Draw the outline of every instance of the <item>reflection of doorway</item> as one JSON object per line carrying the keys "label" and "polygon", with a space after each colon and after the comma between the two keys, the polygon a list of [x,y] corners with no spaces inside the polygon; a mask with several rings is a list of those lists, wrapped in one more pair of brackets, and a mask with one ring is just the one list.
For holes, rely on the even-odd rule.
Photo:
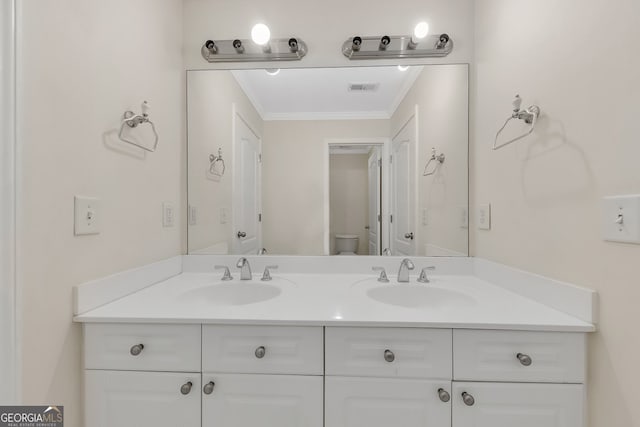
{"label": "reflection of doorway", "polygon": [[392,156],[391,173],[391,191],[392,195],[391,206],[391,249],[393,255],[412,256],[416,254],[416,232],[415,225],[417,196],[415,179],[417,151],[417,114],[413,114],[393,138],[391,145]]}
{"label": "reflection of doorway", "polygon": [[387,155],[388,145],[388,138],[327,140],[325,158],[325,201],[324,254],[338,254],[335,245],[337,235],[344,239],[358,238],[358,246],[355,253],[359,255],[381,255],[383,248],[388,247],[388,225],[384,220],[387,210],[387,173],[382,160]]}
{"label": "reflection of doorway", "polygon": [[232,228],[233,254],[256,254],[261,247],[261,139],[233,106],[233,173]]}

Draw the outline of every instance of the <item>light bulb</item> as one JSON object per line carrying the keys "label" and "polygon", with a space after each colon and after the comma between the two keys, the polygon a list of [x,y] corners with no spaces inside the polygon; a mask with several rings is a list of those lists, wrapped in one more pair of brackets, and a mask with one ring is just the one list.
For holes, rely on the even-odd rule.
{"label": "light bulb", "polygon": [[414,35],[413,33],[414,40],[419,40],[424,38],[428,35],[429,31],[429,24],[423,21],[417,24],[414,30]]}
{"label": "light bulb", "polygon": [[251,35],[253,42],[261,46],[268,44],[270,37],[270,29],[264,24],[260,23],[253,26],[251,31]]}
{"label": "light bulb", "polygon": [[408,70],[409,66],[401,65],[399,65],[397,66],[398,70],[405,72],[404,71]]}

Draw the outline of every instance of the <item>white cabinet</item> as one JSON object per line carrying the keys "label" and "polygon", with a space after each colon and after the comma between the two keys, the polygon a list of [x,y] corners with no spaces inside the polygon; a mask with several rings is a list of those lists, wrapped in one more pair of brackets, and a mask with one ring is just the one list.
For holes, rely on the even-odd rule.
{"label": "white cabinet", "polygon": [[200,374],[155,372],[115,371],[105,370],[86,370],[85,375],[85,427],[199,427],[201,402],[200,393]]}
{"label": "white cabinet", "polygon": [[323,427],[323,376],[273,375],[209,374],[204,374],[202,383],[210,387],[204,389],[202,400],[202,427],[251,427],[256,426],[273,427]]}
{"label": "white cabinet", "polygon": [[[412,427],[446,427],[451,425],[451,401],[448,400],[451,383],[446,381],[415,380],[384,378],[327,377],[325,384],[325,427],[387,427],[391,426]],[[444,393],[441,401],[439,392]]]}
{"label": "white cabinet", "polygon": [[586,424],[584,417],[584,403],[585,391],[583,385],[573,384],[536,384],[514,383],[476,383],[454,382],[452,398],[453,406],[453,427],[582,427]]}

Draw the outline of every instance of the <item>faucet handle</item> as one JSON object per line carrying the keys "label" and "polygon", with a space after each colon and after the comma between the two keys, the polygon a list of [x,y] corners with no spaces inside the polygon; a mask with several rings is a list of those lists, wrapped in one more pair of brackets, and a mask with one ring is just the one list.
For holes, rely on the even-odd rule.
{"label": "faucet handle", "polygon": [[272,265],[270,266],[266,266],[262,277],[261,280],[264,281],[271,281],[272,279],[272,277],[270,273],[270,270],[276,269],[279,267],[276,265]]}
{"label": "faucet handle", "polygon": [[417,281],[423,283],[428,283],[431,281],[428,279],[427,272],[426,274],[427,270],[433,271],[437,268],[434,266],[427,266],[429,267],[424,267],[421,271],[421,272]]}
{"label": "faucet handle", "polygon": [[385,270],[384,267],[372,267],[372,270],[375,271],[380,271],[380,275],[378,279],[376,279],[380,282],[384,283],[388,283],[389,281]]}
{"label": "faucet handle", "polygon": [[223,269],[225,270],[223,276],[221,280],[225,281],[229,281],[233,279],[233,276],[232,276],[228,267],[223,265],[217,265],[213,268],[216,270],[220,270]]}

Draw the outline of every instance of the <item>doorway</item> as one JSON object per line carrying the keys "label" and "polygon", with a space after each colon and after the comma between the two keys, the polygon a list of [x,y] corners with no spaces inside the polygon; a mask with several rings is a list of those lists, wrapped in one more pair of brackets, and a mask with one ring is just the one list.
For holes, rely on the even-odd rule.
{"label": "doorway", "polygon": [[388,209],[388,185],[387,168],[383,159],[387,158],[388,138],[370,138],[368,139],[332,139],[326,141],[325,158],[325,202],[324,255],[381,255],[384,248],[388,247],[388,221],[385,221]]}

